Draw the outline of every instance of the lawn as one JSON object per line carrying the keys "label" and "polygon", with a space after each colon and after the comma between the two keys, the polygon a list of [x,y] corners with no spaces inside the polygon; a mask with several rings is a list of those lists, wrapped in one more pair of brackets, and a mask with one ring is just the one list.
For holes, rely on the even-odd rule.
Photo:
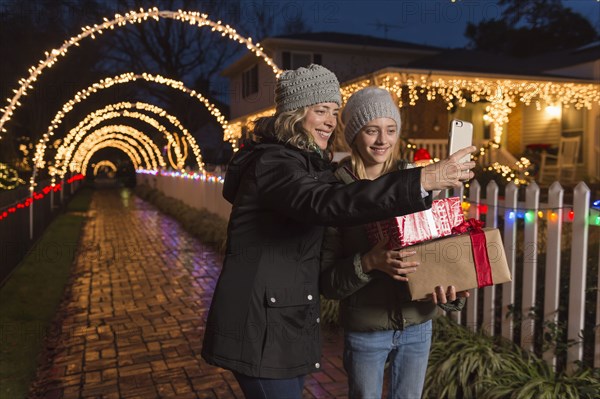
{"label": "lawn", "polygon": [[80,234],[85,218],[83,212],[88,209],[93,190],[84,188],[79,191],[68,205],[66,211],[57,216],[20,264],[16,268],[8,280],[0,289],[0,398],[13,399],[25,397],[35,373],[43,343],[44,337],[57,310],[70,274],[72,263],[78,246]]}

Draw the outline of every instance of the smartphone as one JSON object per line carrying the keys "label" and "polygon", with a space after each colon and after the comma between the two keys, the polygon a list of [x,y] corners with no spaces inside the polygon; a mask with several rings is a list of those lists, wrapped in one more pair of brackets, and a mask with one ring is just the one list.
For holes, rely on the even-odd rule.
{"label": "smartphone", "polygon": [[[448,147],[449,151],[449,156],[462,149],[468,147],[472,146],[473,132],[473,126],[471,123],[464,121],[455,119],[451,121],[451,124],[449,136],[449,143]],[[466,162],[470,160],[472,154],[468,154],[458,161],[460,163]]]}

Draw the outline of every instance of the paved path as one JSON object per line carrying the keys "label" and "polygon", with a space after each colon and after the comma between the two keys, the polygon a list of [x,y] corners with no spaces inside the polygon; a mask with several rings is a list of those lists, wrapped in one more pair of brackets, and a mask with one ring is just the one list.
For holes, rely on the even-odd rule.
{"label": "paved path", "polygon": [[[95,192],[67,291],[56,323],[46,349],[47,364],[40,370],[32,397],[57,398],[156,398],[160,397],[189,398],[243,398],[242,394],[232,374],[222,369],[207,365],[200,357],[204,321],[221,264],[219,256],[187,233],[172,219],[159,213],[155,208],[124,190],[100,190]],[[346,393],[346,377],[341,364],[341,340],[339,335],[328,334],[324,350],[323,372],[307,377],[304,398],[344,398]]]}

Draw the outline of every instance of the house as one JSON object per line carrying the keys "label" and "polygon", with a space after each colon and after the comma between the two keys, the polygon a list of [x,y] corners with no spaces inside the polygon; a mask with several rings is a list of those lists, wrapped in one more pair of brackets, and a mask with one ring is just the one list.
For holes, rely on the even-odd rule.
{"label": "house", "polygon": [[[427,148],[437,157],[445,156],[448,126],[451,119],[465,119],[474,123],[474,141],[485,150],[481,162],[517,182],[521,181],[513,173],[522,173],[521,179],[527,175],[527,160],[520,159],[525,154],[534,163],[540,163],[538,149],[557,146],[563,137],[580,137],[573,180],[600,181],[600,42],[577,49],[523,59],[463,49],[450,50],[365,36],[337,33],[308,33],[266,39],[261,44],[278,65],[285,69],[296,68],[313,62],[322,64],[336,73],[340,79],[344,101],[356,90],[369,85],[377,85],[390,91],[399,102],[403,120],[402,135],[415,145]],[[246,137],[248,125],[255,117],[273,114],[273,93],[275,77],[271,69],[251,55],[247,55],[228,67],[222,74],[231,80],[231,132],[234,137]]]}

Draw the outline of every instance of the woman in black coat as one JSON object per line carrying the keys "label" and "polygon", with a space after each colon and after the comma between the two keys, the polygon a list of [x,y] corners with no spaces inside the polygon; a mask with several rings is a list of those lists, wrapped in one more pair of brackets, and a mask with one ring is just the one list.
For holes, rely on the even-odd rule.
{"label": "woman in black coat", "polygon": [[257,121],[254,134],[258,140],[242,148],[232,159],[226,175],[223,196],[233,204],[228,227],[228,236],[225,260],[214,294],[206,325],[202,355],[207,362],[233,371],[246,397],[254,399],[267,398],[302,398],[304,375],[320,369],[319,286],[319,254],[325,226],[354,225],[425,210],[431,206],[430,190],[452,187],[472,177],[472,161],[460,164],[456,161],[476,148],[464,149],[448,159],[426,167],[389,173],[374,181],[362,181],[347,185],[338,183],[326,154],[330,137],[336,126],[341,99],[337,77],[324,67],[312,65],[307,68],[284,72],[278,79],[276,89],[276,112],[274,116]]}

